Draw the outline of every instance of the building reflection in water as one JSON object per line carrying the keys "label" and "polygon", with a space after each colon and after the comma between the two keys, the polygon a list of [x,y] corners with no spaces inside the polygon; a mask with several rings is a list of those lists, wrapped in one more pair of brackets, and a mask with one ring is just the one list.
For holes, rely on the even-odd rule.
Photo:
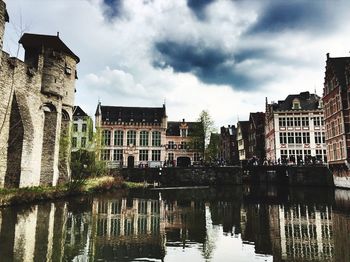
{"label": "building reflection in water", "polygon": [[293,261],[339,261],[334,259],[334,250],[332,214],[332,208],[328,206],[319,206],[311,205],[307,206],[303,205],[298,205],[286,206],[280,205],[278,206],[270,206],[269,209],[270,216],[271,238],[274,249],[274,256],[282,260]]}
{"label": "building reflection in water", "polygon": [[81,203],[63,202],[35,205],[29,208],[4,208],[0,210],[0,261],[112,261],[140,259],[149,259],[164,260],[167,253],[179,250],[196,249],[203,260],[213,260],[222,247],[218,244],[223,238],[234,239],[234,244],[253,251],[249,256],[260,254],[273,254],[273,261],[350,261],[350,240],[349,193],[337,192],[334,205],[308,204],[289,204],[248,203],[243,200],[201,200],[185,199],[171,200],[166,198],[148,199],[124,197],[106,199],[102,198],[89,199]]}

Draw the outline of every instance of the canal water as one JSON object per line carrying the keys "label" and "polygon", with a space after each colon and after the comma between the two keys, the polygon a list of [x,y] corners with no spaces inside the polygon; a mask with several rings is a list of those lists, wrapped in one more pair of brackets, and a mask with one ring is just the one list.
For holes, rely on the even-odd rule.
{"label": "canal water", "polygon": [[350,261],[350,191],[306,188],[250,187],[237,187],[219,188],[144,190],[127,191],[72,198],[68,200],[26,206],[2,208],[0,212],[0,261],[172,261],[176,262],[217,261]]}

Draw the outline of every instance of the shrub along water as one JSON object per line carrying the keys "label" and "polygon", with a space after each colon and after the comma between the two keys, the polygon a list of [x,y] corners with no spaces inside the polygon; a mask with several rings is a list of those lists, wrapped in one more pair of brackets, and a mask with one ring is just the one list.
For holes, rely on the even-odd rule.
{"label": "shrub along water", "polygon": [[51,200],[75,195],[84,194],[89,194],[111,190],[118,189],[125,189],[137,187],[143,187],[143,183],[134,183],[126,182],[120,177],[103,176],[101,177],[88,178],[81,180],[77,179],[63,185],[58,186],[54,187],[43,187],[43,186],[23,188],[13,189],[0,189],[0,206],[5,206],[10,205],[31,203],[33,202],[45,200]]}

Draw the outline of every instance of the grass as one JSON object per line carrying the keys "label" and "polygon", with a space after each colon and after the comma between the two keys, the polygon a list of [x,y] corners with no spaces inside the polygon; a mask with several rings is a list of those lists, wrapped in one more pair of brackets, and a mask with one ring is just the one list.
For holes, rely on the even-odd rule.
{"label": "grass", "polygon": [[74,195],[89,194],[107,191],[121,189],[145,187],[143,183],[139,183],[127,182],[120,177],[102,176],[104,177],[98,177],[72,181],[63,185],[53,187],[45,186],[28,187],[24,188],[6,189],[0,189],[0,206],[4,206],[29,203],[37,201],[47,200],[51,200],[65,197]]}

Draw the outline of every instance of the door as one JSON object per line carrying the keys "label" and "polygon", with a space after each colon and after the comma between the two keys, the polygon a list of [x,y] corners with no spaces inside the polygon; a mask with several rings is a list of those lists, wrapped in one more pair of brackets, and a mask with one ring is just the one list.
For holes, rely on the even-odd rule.
{"label": "door", "polygon": [[134,156],[128,156],[128,163],[127,167],[129,168],[133,168],[134,166]]}

